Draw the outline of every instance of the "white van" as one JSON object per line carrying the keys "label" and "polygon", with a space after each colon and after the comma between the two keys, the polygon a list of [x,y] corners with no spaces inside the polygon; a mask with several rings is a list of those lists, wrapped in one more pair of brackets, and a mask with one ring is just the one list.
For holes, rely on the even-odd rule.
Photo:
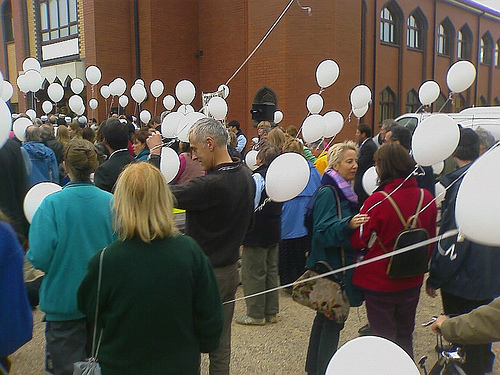
{"label": "white van", "polygon": [[[500,140],[500,106],[494,106],[490,107],[475,107],[467,108],[458,113],[444,113],[457,121],[461,126],[475,128],[480,127],[491,132],[494,136],[496,140]],[[396,118],[397,122],[411,130],[413,132],[420,122],[434,114],[432,113],[406,113]]]}

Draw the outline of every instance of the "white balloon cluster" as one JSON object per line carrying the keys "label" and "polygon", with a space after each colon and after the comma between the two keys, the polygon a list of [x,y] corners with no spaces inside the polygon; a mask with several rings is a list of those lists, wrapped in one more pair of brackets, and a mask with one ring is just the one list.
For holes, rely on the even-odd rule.
{"label": "white balloon cluster", "polygon": [[25,94],[29,92],[36,92],[41,89],[43,82],[43,78],[40,73],[41,67],[39,62],[34,58],[28,57],[23,62],[23,69],[24,73],[20,74],[17,78],[17,85],[21,91]]}
{"label": "white balloon cluster", "polygon": [[364,116],[368,110],[372,99],[371,89],[365,85],[360,84],[354,87],[350,93],[351,111],[358,119]]}

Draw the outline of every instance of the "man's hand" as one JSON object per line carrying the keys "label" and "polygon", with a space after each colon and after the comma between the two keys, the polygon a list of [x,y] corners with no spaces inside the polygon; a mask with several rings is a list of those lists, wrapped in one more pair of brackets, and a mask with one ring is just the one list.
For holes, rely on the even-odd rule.
{"label": "man's hand", "polygon": [[160,156],[161,154],[162,137],[160,133],[156,132],[152,134],[154,135],[149,136],[146,140],[147,145],[150,150],[150,154]]}
{"label": "man's hand", "polygon": [[444,321],[448,319],[449,319],[449,317],[445,315],[440,315],[436,320],[431,326],[431,329],[434,333],[439,334],[441,333],[441,326]]}
{"label": "man's hand", "polygon": [[433,298],[435,298],[437,295],[436,290],[430,286],[429,287],[428,280],[427,279],[426,286],[426,291],[427,295]]}

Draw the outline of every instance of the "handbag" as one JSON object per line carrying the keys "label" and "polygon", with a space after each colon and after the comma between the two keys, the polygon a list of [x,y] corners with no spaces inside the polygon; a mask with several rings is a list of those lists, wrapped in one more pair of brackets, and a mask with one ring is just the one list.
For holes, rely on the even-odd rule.
{"label": "handbag", "polygon": [[315,276],[321,275],[319,268],[323,265],[330,271],[334,271],[327,262],[319,261],[313,269],[306,270],[304,274],[298,278],[295,285],[293,285],[292,295],[292,299],[300,304],[324,314],[329,319],[338,323],[344,323],[348,317],[350,305],[343,281],[339,280],[333,275],[328,276],[302,282],[299,281],[308,279]]}
{"label": "handbag", "polygon": [[99,339],[96,346],[97,327],[99,306],[99,300],[101,288],[102,274],[102,270],[103,258],[106,248],[104,248],[100,255],[98,281],[97,292],[96,307],[93,332],[92,349],[91,357],[83,361],[79,361],[74,363],[73,375],[101,375],[101,369],[97,357],[101,341],[103,331],[101,330],[99,335]]}
{"label": "handbag", "polygon": [[[386,272],[390,278],[401,278],[421,275],[427,272],[429,267],[429,245],[423,245],[412,250],[391,256]],[[423,203],[424,193],[420,188],[420,196],[415,213],[406,220],[403,216],[399,207],[390,195],[382,191],[389,201],[397,214],[400,221],[403,226],[403,230],[397,234],[394,244],[393,251],[395,251],[421,242],[429,239],[429,234],[426,229],[417,227],[418,215]],[[388,252],[381,240],[377,237],[379,245],[384,252]]]}
{"label": "handbag", "polygon": [[[313,277],[317,276],[329,271],[333,271],[332,267],[325,261],[318,261],[312,269],[307,270],[295,282],[292,289],[292,299],[296,302],[323,314],[329,319],[338,323],[344,323],[348,317],[350,307],[350,303],[345,288],[344,281],[340,280],[334,275],[308,280]],[[332,188],[334,194],[337,202],[338,216],[340,221],[342,218],[340,200],[336,189]],[[341,250],[342,266],[345,267],[345,253],[342,245]],[[326,271],[321,272],[321,267],[326,268]],[[343,274],[344,278],[346,274],[344,270]],[[308,281],[301,282],[303,279]],[[310,215],[312,218],[312,209]],[[312,228],[312,219],[311,221],[311,230]]]}

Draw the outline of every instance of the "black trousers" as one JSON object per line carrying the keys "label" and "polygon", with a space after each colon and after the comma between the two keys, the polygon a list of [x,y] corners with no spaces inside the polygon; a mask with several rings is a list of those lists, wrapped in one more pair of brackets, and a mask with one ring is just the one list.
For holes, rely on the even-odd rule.
{"label": "black trousers", "polygon": [[[464,346],[466,355],[465,362],[462,366],[467,375],[482,375],[492,371],[495,356],[491,350],[491,344],[485,344],[481,345],[470,345]],[[491,299],[476,301],[478,300],[470,300],[441,291],[443,305],[444,311],[446,315],[459,315],[468,313],[478,307],[484,305],[488,304],[493,300]]]}

